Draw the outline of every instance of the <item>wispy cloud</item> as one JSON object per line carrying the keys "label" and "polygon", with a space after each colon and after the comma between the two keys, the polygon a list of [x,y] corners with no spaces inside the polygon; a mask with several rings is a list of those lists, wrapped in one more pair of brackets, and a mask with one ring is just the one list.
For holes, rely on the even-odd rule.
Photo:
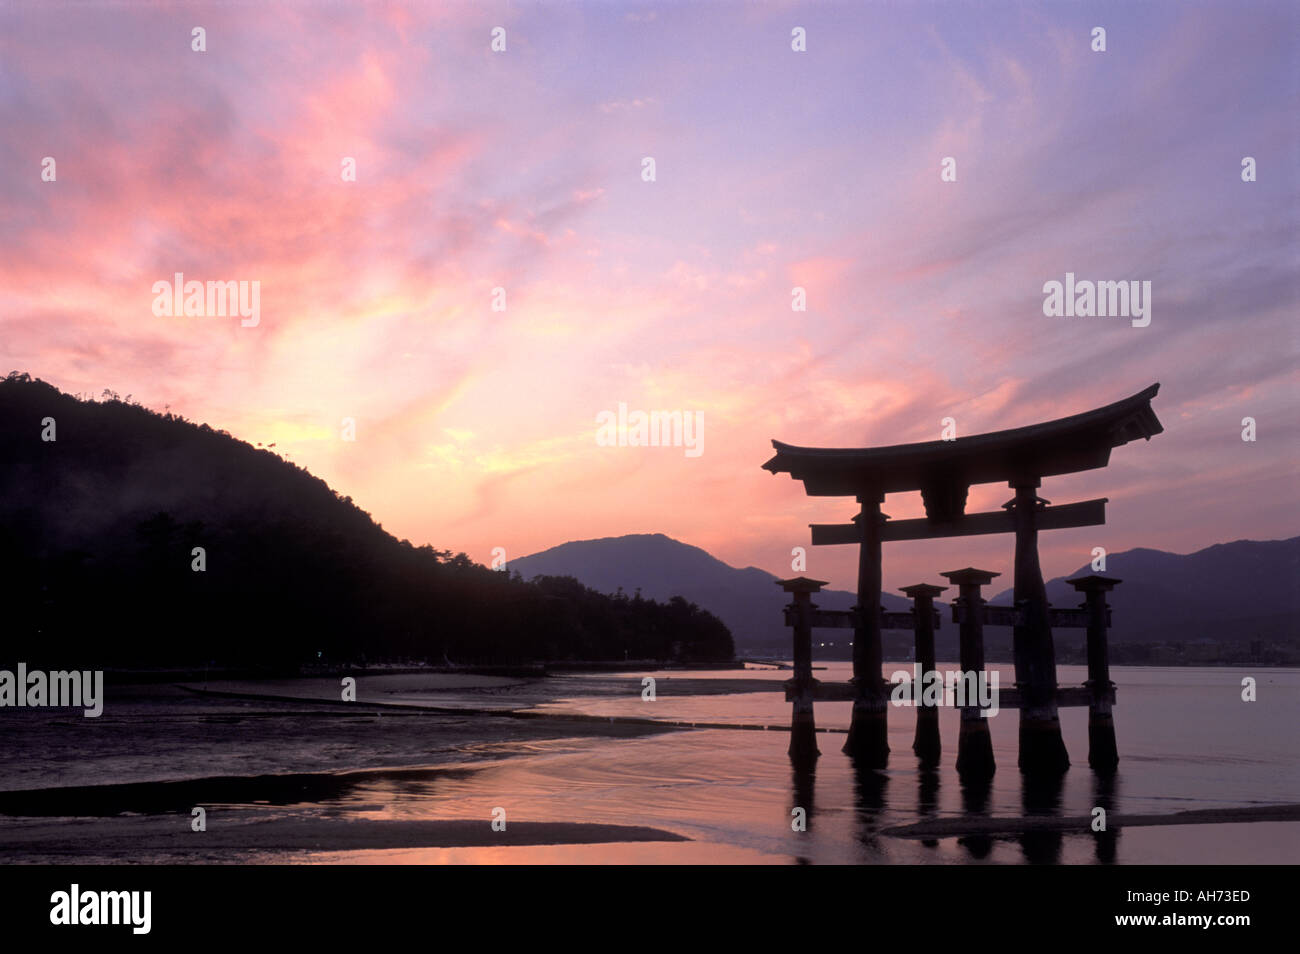
{"label": "wispy cloud", "polygon": [[[493,545],[517,555],[574,537],[659,529],[710,547],[732,562],[779,570],[810,519],[844,519],[845,501],[807,501],[798,486],[760,471],[772,439],[831,446],[933,439],[948,415],[964,435],[1074,413],[1162,381],[1157,409],[1168,430],[1149,445],[1119,449],[1109,471],[1066,479],[1047,496],[1110,495],[1124,520],[1100,531],[1109,550],[1140,544],[1186,550],[1222,539],[1294,533],[1297,200],[1294,6],[1261,2],[1250,15],[1183,5],[1006,7],[826,5],[526,5],[504,11],[509,51],[494,55],[482,9],[469,3],[356,8],[240,5],[155,6],[6,6],[0,14],[0,333],[8,362],[75,392],[112,388],[284,450],[405,537],[486,557]],[[619,403],[703,412],[708,448],[700,458],[595,445],[594,415]],[[1153,324],[1044,318],[1041,286],[1064,273],[1154,281]],[[260,280],[262,323],[153,316],[151,284],[179,272],[194,280]],[[918,543],[886,564],[890,585],[929,578],[951,554]],[[1078,534],[1043,541],[1049,573],[1080,565]],[[815,575],[851,584],[852,553],[817,552]],[[1088,30],[1104,11],[1111,49],[1093,54]],[[1260,442],[1244,446],[1234,430],[1246,414],[1260,420]],[[809,32],[806,54],[789,49],[792,11]],[[191,20],[208,29],[207,52],[190,50]],[[1243,155],[1259,159],[1258,182],[1239,181]],[[1001,560],[1000,543],[975,541],[970,552]],[[791,311],[793,285],[807,289],[808,311]],[[57,182],[40,181],[43,157],[57,159]],[[940,181],[940,160],[952,156],[958,181]],[[356,420],[356,442],[339,438],[342,418]],[[656,182],[640,177],[645,156],[657,159]],[[1005,487],[973,492],[995,506]],[[918,502],[902,497],[890,512],[913,513]]]}

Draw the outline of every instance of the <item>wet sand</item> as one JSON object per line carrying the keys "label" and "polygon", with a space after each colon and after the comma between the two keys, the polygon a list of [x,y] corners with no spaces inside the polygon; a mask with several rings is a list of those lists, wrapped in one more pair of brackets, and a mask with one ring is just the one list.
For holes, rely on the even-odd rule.
{"label": "wet sand", "polygon": [[7,861],[82,862],[87,856],[128,861],[139,856],[175,855],[173,861],[237,860],[241,852],[349,851],[432,848],[505,847],[690,841],[682,835],[652,827],[572,822],[536,822],[507,820],[505,831],[493,831],[490,819],[434,820],[318,819],[278,818],[230,823],[214,812],[205,831],[191,831],[188,814],[121,817],[108,820],[63,820],[5,827],[5,839]]}
{"label": "wet sand", "polygon": [[[996,818],[963,816],[933,820],[883,829],[882,834],[903,838],[921,839],[975,835],[1013,835],[1039,831],[1062,831],[1091,832],[1092,816],[1062,817],[1028,816]],[[1108,814],[1106,821],[1106,831],[1130,827],[1293,821],[1300,821],[1300,804],[1193,810],[1164,814]]]}
{"label": "wet sand", "polygon": [[[547,699],[537,703],[519,698],[517,694],[504,704],[476,705],[460,702],[450,705],[421,701],[386,701],[365,703],[369,708],[415,712],[530,720],[541,720],[564,723],[584,723],[686,728],[711,728],[729,730],[785,731],[787,726],[778,723],[742,724],[723,722],[671,720],[661,718],[593,715],[538,708],[516,708],[520,705],[546,704]],[[319,705],[353,708],[360,706],[360,702],[349,702],[310,695],[295,695],[250,691],[245,688],[202,688],[182,684],[176,688],[210,699],[236,699],[265,702],[309,702]],[[719,695],[735,693],[737,689],[712,689],[707,692],[681,691],[681,695]],[[747,689],[743,691],[781,691],[780,687],[763,687],[757,690]],[[821,732],[831,732],[839,730],[822,728]],[[601,692],[592,692],[591,696],[601,696]],[[641,685],[636,683],[636,691],[640,693]],[[332,685],[327,691],[334,692]]]}
{"label": "wet sand", "polygon": [[[96,787],[109,799],[136,795],[122,788],[133,784],[156,786],[166,811],[176,804],[166,785],[204,779],[330,773],[497,760],[528,751],[536,744],[566,738],[631,738],[680,730],[662,723],[589,717],[578,719],[528,708],[552,702],[562,684],[483,677],[442,676],[433,681],[387,677],[358,679],[359,701],[345,704],[338,697],[338,681],[309,679],[269,683],[241,683],[222,686],[219,694],[166,685],[110,687],[104,715],[93,720],[52,708],[6,709],[0,723],[0,812],[44,814],[35,793],[44,789],[54,810],[56,800],[82,801],[81,789]],[[112,814],[80,805],[66,814]],[[631,684],[606,688],[613,693],[632,692]],[[100,787],[109,778],[120,785]]]}
{"label": "wet sand", "polygon": [[238,805],[292,806],[344,799],[360,788],[388,783],[397,784],[432,783],[477,771],[473,766],[454,767],[371,769],[347,771],[220,776],[166,781],[70,786],[0,791],[0,816],[105,818],[127,814],[189,813],[193,806]]}

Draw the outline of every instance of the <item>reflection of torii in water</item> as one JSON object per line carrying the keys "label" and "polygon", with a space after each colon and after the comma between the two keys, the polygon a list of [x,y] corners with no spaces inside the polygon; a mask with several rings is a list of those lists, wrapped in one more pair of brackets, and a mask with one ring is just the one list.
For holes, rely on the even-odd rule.
{"label": "reflection of torii in water", "polygon": [[[1034,772],[1062,772],[1069,764],[1057,716],[1055,659],[1047,599],[1037,548],[1038,530],[1104,525],[1106,498],[1053,507],[1036,493],[1042,478],[1107,467],[1112,448],[1164,431],[1150,405],[1160,386],[1155,384],[1133,396],[1098,409],[1036,425],[947,440],[868,448],[807,448],[772,441],[776,453],[763,468],[802,481],[808,496],[852,496],[861,506],[851,525],[812,525],[813,545],[856,543],[860,546],[853,659],[855,695],[851,726],[845,750],[873,768],[887,763],[887,698],[882,677],[881,543],[1007,532],[1015,533],[1014,598],[1020,614],[1014,627],[1015,673],[1020,702],[1020,768]],[[1006,480],[1016,494],[1000,511],[965,514],[969,486]],[[886,494],[920,490],[927,517],[890,523],[880,508]]]}

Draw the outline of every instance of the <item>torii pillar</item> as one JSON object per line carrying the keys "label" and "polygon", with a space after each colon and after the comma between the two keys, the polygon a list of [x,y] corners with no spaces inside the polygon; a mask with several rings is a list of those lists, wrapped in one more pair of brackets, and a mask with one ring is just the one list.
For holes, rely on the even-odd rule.
{"label": "torii pillar", "polygon": [[794,692],[792,711],[791,736],[788,753],[797,765],[811,765],[820,754],[817,744],[814,711],[815,692],[818,682],[812,675],[811,631],[812,625],[812,613],[815,608],[810,595],[817,593],[827,582],[801,577],[775,581],[787,593],[792,595],[793,602],[788,606],[788,614],[793,625],[793,677],[786,686]]}
{"label": "torii pillar", "polygon": [[887,693],[882,672],[883,660],[882,637],[882,528],[887,517],[880,511],[884,494],[871,492],[857,496],[862,509],[857,522],[860,539],[856,615],[854,633],[853,662],[855,693],[849,733],[842,750],[867,768],[884,768],[888,761]]}
{"label": "torii pillar", "polygon": [[1085,595],[1084,608],[1088,611],[1087,644],[1088,679],[1086,685],[1090,691],[1089,716],[1089,765],[1100,774],[1113,774],[1119,761],[1112,713],[1115,697],[1115,684],[1110,680],[1107,637],[1108,613],[1106,594],[1123,581],[1094,573],[1066,580],[1077,590]]}
{"label": "torii pillar", "polygon": [[[985,660],[983,631],[985,602],[980,595],[981,588],[1001,574],[995,572],[969,567],[940,573],[959,588],[959,597],[953,602],[954,618],[960,620],[959,660],[962,674],[975,673],[977,679],[985,676]],[[996,768],[988,722],[977,705],[970,705],[967,698],[968,705],[961,708],[957,764],[958,775],[973,780],[986,780],[994,775]]]}
{"label": "torii pillar", "polygon": [[1037,514],[1047,502],[1037,496],[1038,478],[1020,478],[1012,482],[1016,497],[1005,506],[1012,512],[1015,526],[1014,605],[1021,611],[1020,622],[1013,630],[1013,648],[1016,683],[1021,695],[1019,731],[1019,765],[1022,771],[1035,774],[1065,773],[1070,763],[1061,732],[1056,700],[1057,686],[1054,648],[1050,625],[1049,608],[1038,552]]}
{"label": "torii pillar", "polygon": [[914,682],[913,701],[917,719],[913,750],[924,766],[938,764],[941,754],[941,743],[938,708],[925,702],[923,688],[930,674],[937,671],[934,631],[934,599],[949,588],[923,583],[901,588],[902,592],[914,601],[914,656],[920,675]]}

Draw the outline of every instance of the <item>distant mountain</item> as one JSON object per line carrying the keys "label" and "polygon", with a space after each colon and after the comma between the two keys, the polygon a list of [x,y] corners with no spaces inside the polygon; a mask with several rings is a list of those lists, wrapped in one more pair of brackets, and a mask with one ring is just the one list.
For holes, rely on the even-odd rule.
{"label": "distant mountain", "polygon": [[[1245,642],[1255,639],[1294,639],[1300,630],[1300,537],[1278,541],[1245,541],[1216,545],[1186,556],[1145,548],[1108,554],[1107,574],[1124,580],[1111,594],[1114,642],[1192,641],[1204,638]],[[729,627],[741,651],[789,651],[790,637],[780,610],[789,599],[773,582],[778,577],[755,567],[735,568],[695,547],[660,534],[637,534],[571,542],[510,562],[510,569],[527,579],[537,574],[573,576],[597,591],[612,593],[620,589],[658,599],[677,593],[718,615]],[[1059,576],[1048,584],[1049,601],[1056,607],[1075,607],[1082,601],[1080,595]],[[955,657],[957,632],[946,605],[941,604],[942,622],[937,638],[940,652]],[[855,603],[855,594],[829,589],[817,595],[815,602],[823,609],[848,609]],[[886,659],[908,659],[912,635],[900,632],[885,635]],[[1011,630],[997,626],[986,631],[986,646],[1000,659],[1010,652]],[[819,658],[846,658],[848,634],[843,632],[835,651],[818,651]],[[1082,630],[1058,630],[1058,647],[1082,642]],[[910,601],[885,592],[882,599],[887,610],[909,609]],[[1012,604],[1010,588],[992,597],[986,588],[986,598],[1000,605]],[[826,640],[835,639],[838,631],[824,630]],[[1086,565],[1068,576],[1091,572]]]}
{"label": "distant mountain", "polygon": [[681,599],[664,601],[611,599],[572,580],[548,578],[531,585],[448,552],[395,539],[355,504],[300,467],[216,429],[154,412],[107,391],[99,401],[81,400],[16,372],[0,382],[0,662],[74,669],[216,663],[291,670],[305,662],[333,664],[388,659],[493,663],[643,659],[716,662],[732,658],[732,639],[720,620]]}
{"label": "distant mountain", "polygon": [[[729,626],[738,647],[784,647],[788,653],[790,634],[783,621],[782,607],[789,602],[789,596],[773,583],[779,577],[755,567],[735,568],[701,549],[660,534],[634,534],[571,542],[509,562],[509,570],[529,579],[536,575],[571,575],[598,592],[613,593],[620,589],[632,595],[638,588],[644,597],[659,600],[677,594],[713,612]],[[814,600],[821,609],[847,610],[857,601],[854,593],[825,589]],[[905,598],[886,593],[882,599],[887,610],[906,610],[912,605]]]}
{"label": "distant mountain", "polygon": [[[1113,622],[1111,637],[1115,642],[1188,642],[1203,639],[1246,641],[1253,639],[1294,638],[1300,635],[1300,536],[1282,540],[1262,541],[1243,540],[1219,544],[1185,555],[1144,548],[1107,554],[1105,575],[1123,580],[1108,596]],[[1065,579],[1093,572],[1087,563],[1068,575],[1052,579],[1047,585],[1049,603],[1059,607],[1077,607],[1082,598]],[[1006,589],[991,601],[1010,606],[1013,591]]]}

